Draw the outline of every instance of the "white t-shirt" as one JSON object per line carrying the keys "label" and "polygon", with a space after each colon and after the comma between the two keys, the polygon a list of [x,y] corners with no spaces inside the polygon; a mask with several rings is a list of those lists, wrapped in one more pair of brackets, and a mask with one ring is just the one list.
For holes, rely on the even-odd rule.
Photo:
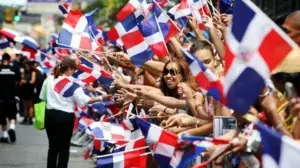
{"label": "white t-shirt", "polygon": [[[47,101],[47,105],[46,108],[48,109],[52,109],[64,111],[69,113],[73,113],[74,111],[75,104],[76,104],[80,107],[86,106],[89,101],[90,101],[90,97],[85,94],[82,87],[77,88],[74,92],[73,96],[69,97],[64,97],[58,93],[54,91],[54,87],[57,82],[61,80],[62,76],[61,76],[56,79],[55,80],[53,75],[52,75],[47,78],[43,84],[40,94],[40,99],[45,100]],[[46,94],[44,93],[46,88],[47,86],[47,92]]]}

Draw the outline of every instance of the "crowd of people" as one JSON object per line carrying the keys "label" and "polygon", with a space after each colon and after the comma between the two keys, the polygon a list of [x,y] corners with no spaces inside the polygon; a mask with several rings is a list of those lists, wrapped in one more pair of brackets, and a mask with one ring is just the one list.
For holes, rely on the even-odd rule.
{"label": "crowd of people", "polygon": [[[132,114],[150,119],[149,121],[167,131],[180,135],[186,134],[193,136],[217,137],[230,141],[231,146],[227,151],[214,159],[214,167],[224,167],[225,155],[239,156],[244,162],[239,162],[235,167],[241,165],[249,167],[246,155],[254,156],[260,160],[261,153],[250,143],[251,132],[253,124],[209,95],[201,91],[187,61],[185,60],[182,48],[196,57],[212,72],[222,81],[224,80],[224,63],[225,43],[224,39],[227,29],[231,22],[232,16],[225,14],[203,17],[206,29],[205,33],[198,28],[195,17],[189,17],[188,24],[177,36],[171,38],[167,45],[169,56],[162,59],[156,56],[139,67],[135,66],[120,46],[109,46],[103,55],[104,59],[98,62],[90,55],[82,51],[78,51],[76,56],[83,56],[112,74],[114,80],[112,85],[108,88],[97,81],[87,84],[83,87],[73,83],[71,87],[72,93],[68,96],[64,96],[59,93],[62,89],[66,95],[68,91],[57,87],[58,83],[68,79],[75,74],[80,62],[78,57],[65,57],[48,75],[47,79],[39,68],[38,62],[32,62],[25,57],[18,55],[13,59],[6,53],[2,55],[0,70],[0,120],[2,128],[2,135],[0,142],[8,143],[17,141],[15,131],[16,125],[17,103],[20,111],[24,118],[21,124],[32,125],[34,116],[33,105],[42,100],[47,100],[47,108],[45,116],[45,127],[49,141],[48,159],[47,168],[67,167],[69,156],[70,143],[76,118],[74,112],[75,106],[83,107],[107,99],[113,99],[119,110],[131,103],[136,111]],[[300,110],[300,84],[300,74],[280,72],[272,75],[264,89],[250,108],[249,113],[253,115],[282,134],[290,137],[299,142],[300,138],[300,118],[299,114]],[[300,45],[300,10],[290,14],[284,23],[283,27],[290,38]],[[228,132],[216,133],[216,117],[235,119]],[[102,113],[97,113],[94,108],[88,106],[87,113],[93,120],[100,120]],[[291,95],[284,87],[286,82],[292,83],[295,88]],[[218,146],[214,146],[206,151],[209,156],[216,150]],[[156,167],[155,159],[149,162],[150,167]],[[102,96],[87,96],[97,94]],[[7,123],[6,119],[9,119],[9,128]]]}
{"label": "crowd of people", "polygon": [[[16,54],[12,59],[8,53],[3,53],[1,61],[0,73],[1,87],[1,96],[0,101],[1,107],[1,112],[0,116],[3,135],[0,140],[0,142],[8,143],[16,141],[15,127],[16,123],[16,116],[18,112],[24,119],[20,124],[28,125],[32,125],[34,116],[33,104],[39,101],[39,93],[41,89],[42,84],[47,75],[42,71],[37,69],[38,67],[38,63],[30,60],[20,54]],[[7,123],[6,119],[10,120],[9,121],[9,130],[7,127]]]}

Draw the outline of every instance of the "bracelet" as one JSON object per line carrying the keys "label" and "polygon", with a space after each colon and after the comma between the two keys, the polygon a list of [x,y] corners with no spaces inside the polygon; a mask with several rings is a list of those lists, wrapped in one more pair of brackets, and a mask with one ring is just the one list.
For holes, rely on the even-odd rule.
{"label": "bracelet", "polygon": [[166,106],[163,112],[166,113],[167,108]]}

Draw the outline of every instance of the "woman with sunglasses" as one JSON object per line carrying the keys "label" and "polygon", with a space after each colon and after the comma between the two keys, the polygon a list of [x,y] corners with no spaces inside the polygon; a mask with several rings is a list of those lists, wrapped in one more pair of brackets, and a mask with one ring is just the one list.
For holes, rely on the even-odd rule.
{"label": "woman with sunglasses", "polygon": [[[40,99],[48,101],[47,102],[45,117],[45,129],[48,137],[49,143],[48,155],[47,162],[47,168],[68,168],[70,141],[72,136],[72,132],[74,123],[74,114],[75,104],[79,105],[81,108],[87,104],[93,103],[102,100],[102,97],[90,97],[85,94],[82,87],[81,87],[72,80],[72,75],[76,72],[77,66],[75,60],[68,57],[64,57],[62,61],[55,69],[54,75],[49,76],[43,84],[40,94]],[[68,84],[64,85],[64,81],[68,81]],[[69,88],[65,88],[69,86]]]}

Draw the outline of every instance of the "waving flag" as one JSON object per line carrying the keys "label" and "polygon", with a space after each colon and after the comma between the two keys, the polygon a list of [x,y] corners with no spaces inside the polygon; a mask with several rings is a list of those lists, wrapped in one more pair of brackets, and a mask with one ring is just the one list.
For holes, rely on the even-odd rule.
{"label": "waving flag", "polygon": [[288,36],[275,25],[272,20],[268,18],[265,14],[250,1],[244,0],[238,0],[236,3],[232,25],[231,25],[226,37],[225,68],[225,82],[224,91],[226,95],[228,106],[232,109],[243,114],[247,113],[250,106],[256,99],[266,85],[265,82],[270,77],[270,72],[276,68],[293,48],[297,46]]}
{"label": "waving flag", "polygon": [[154,53],[150,50],[149,46],[143,36],[139,30],[136,30],[136,31],[128,33],[121,37],[122,40],[124,44],[126,51],[128,54],[133,64],[134,64],[139,67],[140,66],[142,66],[145,62],[149,60],[153,57]]}
{"label": "waving flag", "polygon": [[153,148],[154,156],[156,160],[160,167],[169,167],[172,158],[175,151],[175,148],[177,144],[178,140],[178,139],[177,135],[170,132],[168,132],[164,130],[160,127],[143,120],[139,118],[136,118],[136,122],[137,124],[140,128],[147,141],[147,143],[154,144]]}
{"label": "waving flag", "polygon": [[138,25],[141,32],[152,51],[159,57],[162,58],[166,56],[168,56],[168,51],[165,44],[163,35],[158,26],[158,23],[154,15],[151,15],[142,23]]}
{"label": "waving flag", "polygon": [[112,76],[107,72],[103,70],[102,69],[100,66],[91,62],[85,58],[83,57],[80,58],[81,63],[78,68],[78,73],[77,71],[74,77],[78,79],[79,79],[85,83],[91,83],[97,80],[101,84],[107,88],[109,88],[113,80]]}
{"label": "waving flag", "polygon": [[127,34],[128,33],[138,30],[136,19],[134,15],[135,14],[131,14],[125,19],[119,22],[107,32],[107,36],[108,40],[115,41],[120,45],[122,46],[124,45],[122,39],[121,41],[121,37]]}
{"label": "waving flag", "polygon": [[158,22],[163,35],[166,42],[168,42],[170,39],[171,38],[177,35],[180,31],[174,23],[169,16],[164,13],[157,3],[154,3],[152,10],[152,11],[156,16]]}
{"label": "waving flag", "polygon": [[77,89],[81,86],[80,85],[74,82],[73,81],[70,77],[65,77],[61,79],[62,80],[57,81],[54,87],[54,91],[58,93],[64,97],[69,97],[73,96],[74,93],[76,89]]}
{"label": "waving flag", "polygon": [[91,51],[92,49],[92,40],[90,37],[88,25],[88,21],[86,17],[81,11],[77,10],[71,10],[67,15],[65,19],[60,33],[59,34],[58,40],[58,44],[69,47],[77,49],[82,49]]}
{"label": "waving flag", "polygon": [[216,75],[210,70],[198,59],[183,49],[181,49],[189,65],[189,67],[201,90],[204,94],[208,94],[212,96],[215,99],[220,101],[224,104],[226,104],[226,100],[223,89],[223,85]]}
{"label": "waving flag", "polygon": [[295,168],[299,167],[300,149],[300,145],[294,141],[294,140],[289,137],[280,134],[272,130],[262,123],[260,121],[256,124],[260,132],[261,137],[262,141],[262,150],[263,154],[262,157],[263,167],[266,168]]}

